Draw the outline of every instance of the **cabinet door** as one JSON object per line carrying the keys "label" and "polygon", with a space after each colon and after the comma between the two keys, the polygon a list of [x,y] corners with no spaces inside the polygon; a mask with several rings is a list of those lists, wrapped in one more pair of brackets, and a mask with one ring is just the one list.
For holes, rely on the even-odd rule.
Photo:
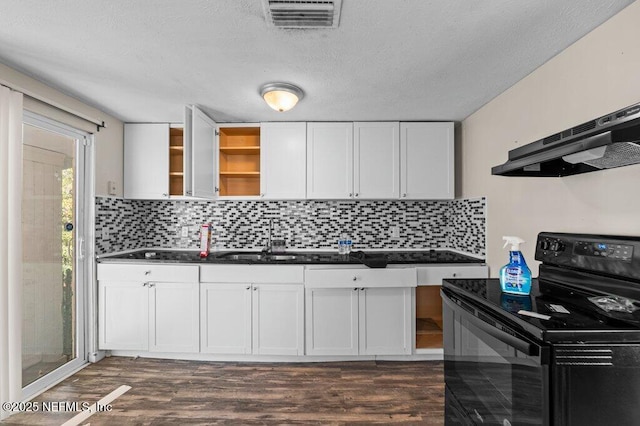
{"label": "cabinet door", "polygon": [[261,123],[261,142],[260,157],[261,163],[260,167],[261,173],[261,197],[268,199],[304,199],[306,194],[306,123],[298,122],[294,123]]}
{"label": "cabinet door", "polygon": [[353,123],[336,122],[338,123],[307,123],[307,198],[314,199],[341,199],[352,198],[353,194]]}
{"label": "cabinet door", "polygon": [[253,353],[264,355],[304,355],[304,288],[302,284],[291,284],[285,285],[275,284],[253,285],[252,309],[253,343]]}
{"label": "cabinet door", "polygon": [[364,288],[359,291],[359,346],[361,355],[394,355],[411,354],[412,341],[411,336],[411,288]]}
{"label": "cabinet door", "polygon": [[193,167],[192,163],[193,157],[193,134],[192,130],[193,120],[193,106],[185,106],[183,130],[183,194],[187,196],[193,196],[193,175],[192,171]]}
{"label": "cabinet door", "polygon": [[169,197],[169,124],[165,123],[155,124],[133,124],[125,123],[124,128],[124,197],[134,199],[154,199]]}
{"label": "cabinet door", "polygon": [[231,284],[213,283],[202,283],[200,291],[201,315],[201,352],[206,353],[229,354],[251,354],[251,285],[235,283]]}
{"label": "cabinet door", "polygon": [[386,199],[399,197],[399,180],[400,176],[399,167],[399,154],[400,150],[399,137],[399,122],[355,122],[354,127],[354,197],[369,199]]}
{"label": "cabinet door", "polygon": [[215,131],[216,131],[216,123],[197,107],[193,106],[191,128],[187,133],[191,133],[191,149],[192,155],[191,162],[192,194],[194,197],[207,198],[216,198],[218,194],[217,187],[217,168],[218,160],[217,155]]}
{"label": "cabinet door", "polygon": [[99,310],[99,350],[148,350],[148,322],[149,318],[148,311],[148,290],[147,285],[140,282],[126,282],[98,281],[99,294],[98,298]]}
{"label": "cabinet door", "polygon": [[199,283],[179,283],[159,282],[149,284],[149,350],[159,352],[181,352],[190,353],[199,352]]}
{"label": "cabinet door", "polygon": [[348,288],[307,288],[305,293],[306,321],[306,355],[358,355],[358,289]]}
{"label": "cabinet door", "polygon": [[441,123],[401,123],[400,148],[401,198],[414,199],[454,199],[454,125],[450,121]]}

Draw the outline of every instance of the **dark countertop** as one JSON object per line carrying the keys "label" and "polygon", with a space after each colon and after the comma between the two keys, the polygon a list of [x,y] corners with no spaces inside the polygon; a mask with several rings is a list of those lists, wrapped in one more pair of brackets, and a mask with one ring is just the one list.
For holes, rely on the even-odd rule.
{"label": "dark countertop", "polygon": [[199,251],[159,250],[142,249],[133,252],[121,254],[100,256],[97,262],[142,262],[165,263],[228,264],[362,264],[366,258],[367,263],[373,262],[395,264],[433,264],[466,263],[483,264],[484,260],[446,250],[370,252],[353,252],[349,255],[341,255],[336,252],[311,252],[307,251],[299,252],[286,252],[285,255],[295,255],[294,259],[289,258],[280,260],[268,255],[264,255],[259,259],[234,259],[232,255],[242,253],[260,253],[258,252],[236,251],[224,251],[211,253],[205,258],[199,258]]}

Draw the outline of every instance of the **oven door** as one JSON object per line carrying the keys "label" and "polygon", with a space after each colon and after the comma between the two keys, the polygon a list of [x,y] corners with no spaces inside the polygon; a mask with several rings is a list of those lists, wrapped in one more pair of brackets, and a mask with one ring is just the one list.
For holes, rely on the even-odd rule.
{"label": "oven door", "polygon": [[487,424],[496,425],[549,425],[549,383],[548,348],[514,330],[489,313],[455,295],[444,288],[441,292],[443,303],[444,354],[445,364],[445,418],[448,425],[460,424],[467,425]]}

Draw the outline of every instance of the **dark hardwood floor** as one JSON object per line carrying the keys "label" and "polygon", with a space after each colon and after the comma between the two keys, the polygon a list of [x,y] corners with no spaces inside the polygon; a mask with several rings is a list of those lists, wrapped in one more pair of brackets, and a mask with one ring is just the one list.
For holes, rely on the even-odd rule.
{"label": "dark hardwood floor", "polygon": [[[112,402],[112,411],[96,413],[81,424],[102,425],[228,424],[259,425],[304,424],[373,424],[410,423],[424,425],[444,425],[444,383],[442,362],[373,362],[305,363],[231,363],[180,361],[111,357],[86,368],[38,397],[34,401],[88,402],[92,404],[123,384],[133,388]],[[58,425],[75,416],[76,412],[18,413],[4,421],[2,425]]]}

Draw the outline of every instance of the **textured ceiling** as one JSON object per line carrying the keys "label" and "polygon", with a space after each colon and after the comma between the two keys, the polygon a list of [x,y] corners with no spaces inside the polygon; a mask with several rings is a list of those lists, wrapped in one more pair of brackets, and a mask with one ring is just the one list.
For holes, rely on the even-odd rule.
{"label": "textured ceiling", "polygon": [[[407,120],[462,120],[633,1],[626,0],[448,0],[343,0],[341,21],[338,29],[286,30],[266,26],[261,0],[16,0],[0,2],[0,61],[128,122],[182,121],[184,104],[198,104],[218,121]],[[257,93],[262,83],[285,80],[301,87],[306,95],[295,109],[280,114],[268,108]]]}

